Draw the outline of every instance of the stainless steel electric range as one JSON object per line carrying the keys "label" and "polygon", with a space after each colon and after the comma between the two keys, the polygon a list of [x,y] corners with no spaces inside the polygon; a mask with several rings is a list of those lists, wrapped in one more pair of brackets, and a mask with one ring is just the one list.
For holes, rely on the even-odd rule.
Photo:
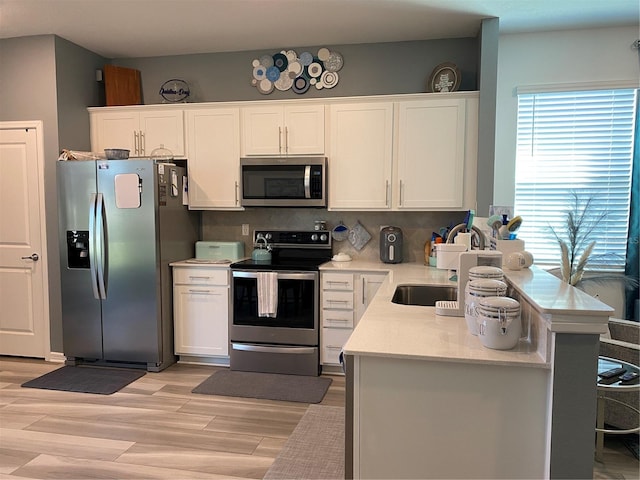
{"label": "stainless steel electric range", "polygon": [[[230,320],[230,369],[235,370],[302,375],[319,375],[321,371],[319,355],[320,290],[319,266],[332,258],[331,234],[327,231],[304,231],[260,230],[254,232],[254,247],[258,243],[267,244],[271,252],[270,260],[245,260],[231,264],[232,278],[231,286],[232,304]],[[264,304],[271,308],[265,311]]]}

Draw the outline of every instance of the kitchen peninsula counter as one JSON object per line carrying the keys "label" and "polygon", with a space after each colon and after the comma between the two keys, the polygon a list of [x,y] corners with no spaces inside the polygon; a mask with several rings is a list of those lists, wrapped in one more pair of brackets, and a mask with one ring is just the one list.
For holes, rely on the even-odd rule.
{"label": "kitchen peninsula counter", "polygon": [[404,284],[419,284],[456,286],[456,282],[451,280],[451,272],[415,263],[387,264],[376,262],[354,260],[350,262],[327,262],[320,267],[321,271],[385,271],[389,273],[343,349],[346,354],[379,356],[479,363],[517,364],[524,366],[548,368],[549,362],[545,331],[567,331],[571,328],[577,332],[591,331],[598,334],[606,332],[606,320],[613,310],[598,300],[566,284],[547,272],[536,267],[519,271],[505,270],[505,276],[511,288],[523,305],[523,332],[528,332],[528,337],[521,340],[514,350],[493,350],[482,346],[479,339],[468,332],[464,317],[456,317],[436,315],[434,307],[404,305],[392,303],[391,299],[397,286]]}
{"label": "kitchen peninsula counter", "polygon": [[598,340],[613,310],[599,301],[564,283],[544,270],[535,267],[518,272],[505,270],[510,295],[520,301],[526,334],[515,349],[503,351],[484,348],[478,338],[468,333],[464,318],[435,315],[435,308],[394,304],[391,299],[397,286],[403,284],[456,285],[449,278],[450,272],[418,264],[393,264],[353,261],[349,262],[329,262],[321,266],[321,271],[385,271],[389,272],[343,349],[347,369],[346,478],[586,478],[591,476],[593,465],[593,430],[595,415],[595,386]]}

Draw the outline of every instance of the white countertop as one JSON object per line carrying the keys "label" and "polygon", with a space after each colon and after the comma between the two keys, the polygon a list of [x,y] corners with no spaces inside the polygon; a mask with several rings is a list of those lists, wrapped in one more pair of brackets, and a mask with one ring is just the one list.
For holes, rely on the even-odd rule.
{"label": "white countertop", "polygon": [[[449,317],[436,315],[434,307],[399,305],[390,301],[398,284],[456,284],[449,280],[450,272],[418,264],[386,264],[375,262],[347,262],[328,262],[320,267],[321,271],[388,271],[389,273],[344,347],[345,354],[475,363],[498,364],[544,368],[548,368],[548,364],[537,350],[537,346],[522,338],[514,350],[494,350],[484,347],[478,338],[468,332],[464,317]],[[505,270],[506,275],[512,285],[532,302],[539,311],[562,318],[577,314],[598,323],[613,313],[613,309],[584,293],[563,283],[551,274],[536,268],[532,268],[517,272]]]}
{"label": "white countertop", "polygon": [[218,261],[202,259],[197,259],[193,258],[174,262],[171,262],[169,265],[173,267],[204,267],[225,268],[229,268],[230,264],[237,260],[229,261]]}

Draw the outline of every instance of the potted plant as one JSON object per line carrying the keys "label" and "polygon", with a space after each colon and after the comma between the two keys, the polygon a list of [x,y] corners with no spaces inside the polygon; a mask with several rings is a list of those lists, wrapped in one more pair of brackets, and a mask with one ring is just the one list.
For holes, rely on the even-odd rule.
{"label": "potted plant", "polygon": [[617,254],[607,253],[596,255],[592,254],[597,241],[592,238],[596,228],[607,216],[607,211],[594,212],[593,197],[581,199],[578,193],[572,191],[572,198],[565,215],[564,232],[560,234],[552,225],[551,230],[559,245],[561,252],[561,266],[549,271],[563,280],[563,281],[579,288],[586,282],[622,281],[627,288],[637,286],[638,282],[634,278],[616,273],[598,272],[585,276],[586,268],[590,260],[596,260],[602,266],[607,258],[611,258]]}

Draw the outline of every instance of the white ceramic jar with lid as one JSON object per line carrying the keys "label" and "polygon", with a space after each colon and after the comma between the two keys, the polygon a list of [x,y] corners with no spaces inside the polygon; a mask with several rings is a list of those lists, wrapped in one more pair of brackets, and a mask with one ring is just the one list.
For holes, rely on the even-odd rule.
{"label": "white ceramic jar with lid", "polygon": [[509,297],[503,297],[496,296],[479,299],[477,307],[477,313],[478,337],[483,345],[488,348],[500,350],[509,350],[515,348],[518,344],[522,332],[520,309],[520,305],[518,301]]}
{"label": "white ceramic jar with lid", "polygon": [[504,272],[501,268],[492,266],[476,266],[469,269],[468,277],[469,281],[477,279],[493,279],[502,280],[504,276]]}
{"label": "white ceramic jar with lid", "polygon": [[469,332],[474,335],[478,335],[477,314],[477,302],[483,298],[495,296],[506,296],[507,290],[507,285],[503,281],[495,279],[486,279],[482,278],[468,281],[465,288],[465,318]]}

